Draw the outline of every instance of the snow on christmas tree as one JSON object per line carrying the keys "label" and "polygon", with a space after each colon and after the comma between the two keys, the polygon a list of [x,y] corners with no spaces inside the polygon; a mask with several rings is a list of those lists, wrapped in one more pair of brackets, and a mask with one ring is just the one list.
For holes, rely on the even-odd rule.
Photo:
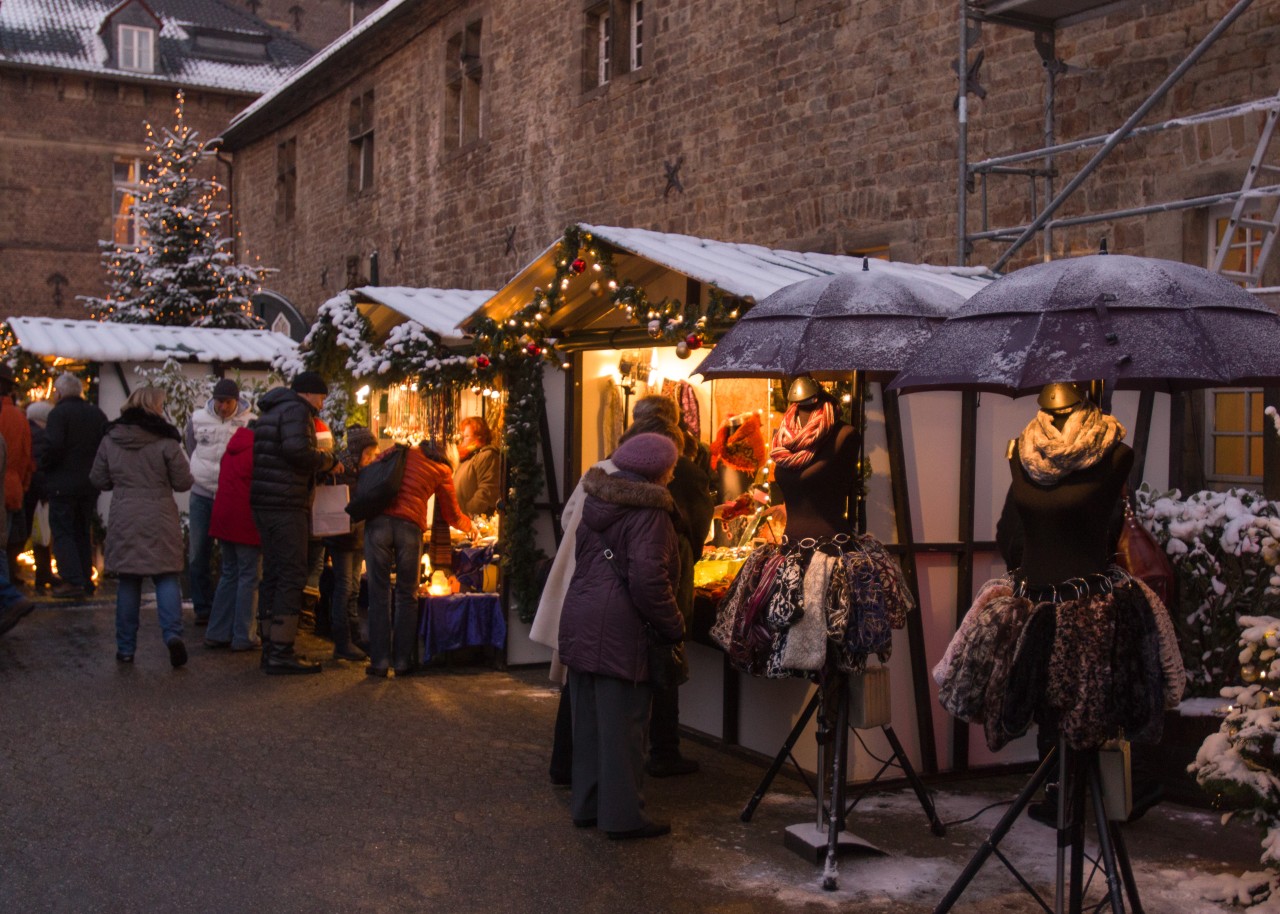
{"label": "snow on christmas tree", "polygon": [[1245,685],[1224,687],[1220,693],[1229,703],[1227,715],[1218,732],[1207,737],[1190,769],[1201,786],[1213,796],[1216,805],[1252,822],[1263,830],[1261,861],[1270,871],[1247,873],[1239,877],[1221,876],[1208,878],[1207,884],[1196,886],[1204,897],[1254,907],[1258,911],[1280,911],[1280,781],[1280,619],[1270,616],[1240,616],[1240,675]]}
{"label": "snow on christmas tree", "polygon": [[205,327],[260,328],[263,323],[252,313],[250,301],[268,270],[235,262],[230,239],[222,233],[222,223],[230,214],[216,210],[212,203],[224,186],[212,174],[212,151],[184,121],[184,93],[177,92],[176,123],[158,133],[146,122],[148,163],[145,180],[134,207],[140,230],[137,246],[100,241],[111,291],[106,298],[81,296],[94,318],[107,321]]}

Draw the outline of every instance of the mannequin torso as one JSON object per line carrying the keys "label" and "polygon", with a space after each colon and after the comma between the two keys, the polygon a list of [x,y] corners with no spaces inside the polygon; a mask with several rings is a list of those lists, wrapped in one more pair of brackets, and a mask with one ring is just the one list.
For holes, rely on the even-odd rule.
{"label": "mannequin torso", "polygon": [[1023,576],[1030,585],[1047,585],[1106,571],[1112,559],[1114,544],[1110,527],[1116,506],[1134,461],[1133,449],[1118,442],[1098,462],[1087,468],[1070,473],[1053,485],[1039,485],[1029,477],[1016,453],[1010,459],[1012,479],[1010,497],[1019,515],[1025,538],[1021,567]]}
{"label": "mannequin torso", "polygon": [[800,469],[775,465],[774,478],[782,493],[787,512],[786,535],[790,540],[827,537],[837,534],[850,534],[854,530],[847,514],[854,490],[858,453],[858,436],[852,426],[837,422],[823,440],[818,443],[814,459]]}

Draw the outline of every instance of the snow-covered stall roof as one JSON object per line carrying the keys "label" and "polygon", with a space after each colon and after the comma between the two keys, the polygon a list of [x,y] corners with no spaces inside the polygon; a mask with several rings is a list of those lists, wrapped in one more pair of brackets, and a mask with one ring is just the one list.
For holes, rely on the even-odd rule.
{"label": "snow-covered stall roof", "polygon": [[463,335],[459,325],[495,294],[490,290],[476,290],[366,286],[353,289],[353,300],[372,325],[376,335],[381,338],[396,324],[407,319],[440,336],[446,343],[460,339]]}
{"label": "snow-covered stall roof", "polygon": [[170,358],[180,361],[219,362],[234,364],[269,364],[274,357],[295,352],[298,346],[289,336],[271,331],[162,326],[34,317],[15,317],[8,320],[19,347],[26,351],[40,356],[99,362],[162,362]]}
{"label": "snow-covered stall roof", "polygon": [[[642,229],[578,224],[578,228],[616,248],[623,255],[615,258],[620,276],[638,280],[645,266],[637,260],[719,288],[724,292],[754,302],[786,286],[814,277],[861,270],[864,258],[855,256],[781,250],[754,244],[727,242]],[[545,286],[554,279],[557,241],[522,270],[477,313],[501,320],[532,301],[534,286]],[[994,278],[984,267],[944,267],[896,262],[878,262],[878,270],[897,272],[950,289],[967,299]],[[580,308],[572,307],[567,313],[580,314]]]}
{"label": "snow-covered stall roof", "polygon": [[[100,32],[107,15],[122,5],[116,0],[4,0],[0,5],[0,65],[95,74],[121,80],[221,90],[255,95],[273,88],[311,55],[311,49],[244,10],[218,0],[148,0],[147,6],[162,22],[157,42],[154,74],[111,67],[108,52]],[[231,59],[198,49],[197,34],[224,41],[236,38],[262,47],[263,59]]]}

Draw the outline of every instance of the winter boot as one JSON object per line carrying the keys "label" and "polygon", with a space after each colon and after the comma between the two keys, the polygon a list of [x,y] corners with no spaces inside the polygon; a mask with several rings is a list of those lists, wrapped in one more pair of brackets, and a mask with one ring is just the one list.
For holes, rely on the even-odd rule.
{"label": "winter boot", "polygon": [[319,673],[323,671],[319,663],[299,657],[293,649],[298,629],[298,616],[286,617],[273,617],[270,621],[268,639],[264,641],[263,666],[264,672],[269,675],[289,675]]}
{"label": "winter boot", "polygon": [[367,654],[353,642],[346,619],[331,624],[334,645],[333,658],[338,660],[359,661],[367,659]]}

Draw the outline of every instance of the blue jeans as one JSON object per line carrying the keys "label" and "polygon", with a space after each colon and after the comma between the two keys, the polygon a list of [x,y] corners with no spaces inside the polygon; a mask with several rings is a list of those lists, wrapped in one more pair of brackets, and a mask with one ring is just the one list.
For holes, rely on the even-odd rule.
{"label": "blue jeans", "polygon": [[[0,608],[6,608],[18,601],[24,599],[23,595],[12,583],[9,576],[8,561],[0,561]],[[8,525],[8,514],[0,511],[0,536],[0,541],[7,541]]]}
{"label": "blue jeans", "polygon": [[[140,610],[142,585],[145,576],[139,575],[120,574],[117,581],[116,626],[117,649],[120,654],[133,655],[136,649]],[[155,587],[159,622],[164,644],[182,638],[183,630],[181,612],[181,592],[180,575],[176,572],[151,576]]]}
{"label": "blue jeans", "polygon": [[206,640],[222,642],[230,641],[237,649],[255,644],[250,630],[257,611],[262,552],[261,547],[219,540],[222,558],[221,574],[215,592],[206,635]]}
{"label": "blue jeans", "polygon": [[189,500],[189,537],[188,570],[193,607],[196,619],[209,619],[214,598],[214,585],[212,573],[213,539],[209,534],[209,526],[214,502],[212,498],[192,493]]}
{"label": "blue jeans", "polygon": [[350,634],[359,623],[358,604],[361,563],[364,557],[362,549],[331,549],[333,580],[331,607],[331,627],[335,647],[346,647],[350,642]]}
{"label": "blue jeans", "polygon": [[[415,664],[418,623],[418,601],[416,595],[422,546],[423,530],[416,525],[403,519],[380,515],[367,522],[365,529],[364,555],[368,580],[369,604],[369,654],[371,667],[385,670],[394,656],[394,669],[410,670]],[[390,581],[392,570],[396,576],[393,608]]]}
{"label": "blue jeans", "polygon": [[97,493],[54,497],[50,498],[50,527],[53,539],[52,548],[58,567],[58,575],[62,582],[87,590],[91,585],[92,560],[91,525],[96,510]]}
{"label": "blue jeans", "polygon": [[294,617],[300,615],[303,590],[307,580],[310,519],[307,510],[266,510],[252,509],[252,516],[262,542],[262,574],[259,589],[259,616],[264,619]]}

